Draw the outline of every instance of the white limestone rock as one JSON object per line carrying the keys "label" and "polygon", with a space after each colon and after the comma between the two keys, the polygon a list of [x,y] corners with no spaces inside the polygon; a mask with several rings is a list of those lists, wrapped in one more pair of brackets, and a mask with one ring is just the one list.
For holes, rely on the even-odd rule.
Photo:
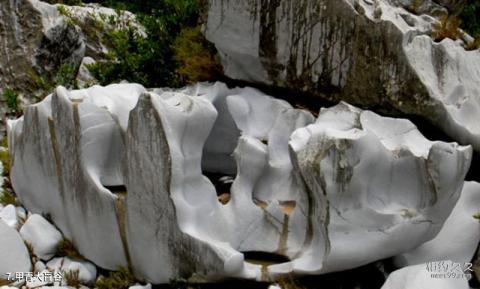
{"label": "white limestone rock", "polygon": [[9,226],[15,229],[18,227],[18,219],[15,206],[10,204],[3,208],[0,212],[0,219],[6,223]]}
{"label": "white limestone rock", "polygon": [[[81,254],[101,267],[113,270],[127,265],[124,243],[121,236],[121,222],[117,217],[121,212],[120,202],[123,197],[122,186],[124,184],[123,165],[125,154],[122,135],[126,129],[129,111],[136,103],[139,94],[146,90],[142,86],[134,84],[119,84],[105,87],[94,86],[88,89],[69,92],[61,87],[40,103],[26,108],[24,117],[9,123],[9,144],[14,162],[11,175],[13,187],[25,207],[36,214],[48,214],[67,239],[71,240]],[[119,191],[111,192],[106,186]]]}
{"label": "white limestone rock", "polygon": [[7,273],[24,272],[31,272],[31,263],[29,254],[27,249],[22,239],[17,231],[6,224],[4,221],[0,220],[0,279],[7,279]]}
{"label": "white limestone rock", "polygon": [[458,142],[471,145],[480,152],[480,95],[478,87],[480,80],[480,53],[476,51],[466,51],[462,40],[455,41],[447,39],[436,43],[430,36],[441,18],[447,14],[447,10],[457,11],[466,1],[360,0],[328,0],[324,1],[306,0],[253,1],[209,0],[208,18],[205,28],[206,38],[216,45],[226,75],[231,78],[309,93],[321,99],[338,101],[342,100],[365,107],[376,107],[387,112],[419,115],[441,128]]}
{"label": "white limestone rock", "polygon": [[[322,111],[316,122],[309,112],[293,108],[286,102],[272,98],[252,88],[228,88],[222,83],[197,85],[180,90],[147,90],[136,84],[121,84],[71,91],[60,88],[40,103],[26,108],[24,117],[9,123],[9,144],[13,158],[12,184],[21,201],[30,212],[50,215],[55,224],[86,258],[102,268],[113,269],[127,265],[127,256],[136,278],[149,283],[165,283],[172,279],[193,277],[211,281],[229,277],[271,281],[284,274],[313,274],[348,269],[407,251],[435,237],[458,199],[471,156],[471,148],[426,140],[409,121],[385,118],[344,104]],[[230,201],[219,203],[215,187],[203,173],[222,173],[229,176],[235,175],[230,191]],[[251,251],[283,255],[288,261],[266,267],[246,261],[242,252]],[[56,258],[46,265],[60,270],[65,259]]]}
{"label": "white limestone rock", "polygon": [[448,260],[462,264],[464,264],[471,261],[480,242],[480,222],[472,217],[480,211],[480,184],[473,182],[466,182],[458,202],[448,218],[445,222],[441,230],[435,238],[423,244],[411,251],[396,257],[396,262],[398,266],[403,266],[414,265],[433,261]]}
{"label": "white limestone rock", "polygon": [[24,240],[32,245],[35,255],[41,259],[47,261],[55,255],[57,246],[63,238],[61,233],[51,224],[41,216],[37,214],[32,214],[27,220],[20,230],[20,234]]}
{"label": "white limestone rock", "polygon": [[78,88],[86,88],[94,85],[98,83],[98,82],[92,74],[89,69],[89,65],[93,65],[97,62],[91,57],[84,57],[81,63],[76,77],[76,81]]}
{"label": "white limestone rock", "polygon": [[427,264],[420,264],[418,265],[410,266],[402,268],[391,273],[381,289],[429,289],[433,288],[438,289],[469,289],[468,280],[465,278],[433,278],[431,274],[438,274],[427,271]]}
{"label": "white limestone rock", "polygon": [[463,181],[470,164],[472,152],[471,147],[462,147],[454,143],[432,142],[424,138],[412,123],[407,120],[386,118],[369,111],[364,111],[342,103],[329,109],[322,109],[316,123],[297,130],[293,133],[290,144],[296,160],[299,176],[305,183],[306,189],[326,211],[320,216],[314,214],[312,218],[319,218],[326,227],[326,238],[329,245],[329,250],[324,262],[322,272],[339,271],[356,267],[411,250],[436,236],[455,205],[462,189]]}
{"label": "white limestone rock", "polygon": [[41,272],[45,270],[46,269],[46,265],[45,263],[41,261],[37,261],[34,265],[34,272]]}
{"label": "white limestone rock", "polygon": [[[294,270],[296,262],[270,267],[266,277],[261,266],[244,263],[241,251],[255,251],[276,252],[293,258],[302,254],[307,236],[306,230],[307,222],[303,209],[308,206],[306,196],[294,182],[288,149],[288,137],[281,137],[282,133],[288,135],[295,129],[313,121],[311,114],[294,109],[285,102],[272,99],[253,89],[236,89],[231,95],[223,84],[218,83],[213,86],[198,86],[194,97],[176,92],[166,92],[161,95],[151,93],[142,96],[136,108],[131,112],[127,135],[127,208],[127,239],[134,269],[144,273],[143,278],[154,283],[165,282],[171,278],[186,278],[193,273],[212,279],[229,276],[259,279]],[[201,173],[201,149],[208,135],[221,148],[222,142],[237,144],[234,154],[237,165],[237,175],[231,189],[231,200],[224,206],[217,201],[214,187]],[[216,119],[231,119],[230,125],[238,127],[238,132],[230,134],[231,139],[222,139],[222,123],[215,123]],[[276,193],[270,188],[260,186],[262,178],[271,178],[270,183],[281,182],[287,185]],[[315,249],[321,256],[324,246],[320,239]],[[157,268],[171,268],[164,263],[176,264],[169,271]],[[157,217],[160,211],[165,216],[162,220]],[[144,247],[156,248],[152,251],[145,251]],[[178,228],[172,227],[170,223],[178,223]],[[216,111],[212,104],[221,107]],[[208,153],[215,153],[215,148]]]}
{"label": "white limestone rock", "polygon": [[[53,259],[47,263],[47,268],[52,271],[56,272],[60,272],[61,274],[65,274],[66,272],[79,271],[79,279],[82,284],[91,284],[95,281],[97,274],[97,270],[95,266],[91,263],[87,261],[81,260],[74,260],[68,257],[64,257],[58,258],[58,257]],[[65,277],[62,281],[65,282]]]}

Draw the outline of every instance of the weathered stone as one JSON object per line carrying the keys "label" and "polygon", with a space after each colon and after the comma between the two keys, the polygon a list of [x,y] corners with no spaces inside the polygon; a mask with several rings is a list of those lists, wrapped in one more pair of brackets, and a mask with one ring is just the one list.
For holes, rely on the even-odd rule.
{"label": "weathered stone", "polygon": [[63,88],[59,88],[39,104],[27,107],[23,118],[9,123],[10,130],[9,145],[13,162],[12,169],[12,185],[22,202],[31,212],[50,216],[53,221],[66,237],[72,241],[83,256],[100,266],[112,270],[128,264],[121,236],[121,227],[116,215],[120,213],[117,203],[124,197],[124,186],[123,163],[125,159],[123,133],[126,129],[129,111],[135,104],[139,94],[146,90],[141,85],[118,84],[107,87],[93,87],[89,89],[69,92]]}
{"label": "weathered stone", "polygon": [[449,260],[463,265],[471,261],[474,256],[480,242],[480,222],[473,216],[480,212],[480,184],[473,182],[466,182],[459,200],[454,209],[444,224],[441,230],[435,238],[425,243],[411,251],[396,257],[395,260],[398,266],[406,266],[442,260]]}
{"label": "weathered stone", "polygon": [[[348,269],[405,252],[434,237],[457,201],[471,157],[471,148],[427,140],[406,120],[390,119],[343,104],[322,111],[315,123],[312,114],[250,88],[227,88],[223,83],[201,84],[176,91],[156,89],[149,92],[137,84],[120,84],[74,91],[68,91],[61,87],[39,104],[27,107],[24,117],[9,123],[9,145],[12,155],[12,184],[21,202],[33,213],[49,215],[58,228],[75,244],[81,254],[101,267],[111,269],[129,264],[138,279],[157,284],[179,278],[211,281],[231,277],[270,281],[284,274],[313,274]],[[261,265],[245,259],[247,252],[281,255],[285,261],[269,265]],[[222,174],[231,185],[227,192],[217,190],[205,175]],[[223,204],[216,197],[222,193],[230,194]],[[55,259],[47,265],[56,266],[61,262]]]}
{"label": "weathered stone", "polygon": [[[368,1],[324,0],[318,1],[306,0],[244,1],[222,0],[210,0],[205,35],[218,49],[226,76],[232,78],[306,93],[320,99],[336,102],[340,100],[393,115],[407,114],[421,116],[444,130],[457,141],[466,144],[472,144],[476,150],[480,150],[480,99],[478,87],[480,80],[480,53],[476,51],[465,51],[463,42],[446,39],[438,43],[429,36],[439,20],[429,15],[411,12],[403,8],[413,3],[428,3],[426,10],[441,6],[431,1],[390,1],[384,0]],[[463,1],[436,1],[452,10]]]}
{"label": "weathered stone", "polygon": [[21,237],[32,246],[34,254],[43,260],[49,260],[54,256],[56,252],[57,246],[62,239],[62,235],[55,227],[42,217],[38,214],[34,214],[28,218],[25,223],[20,230]]}
{"label": "weathered stone", "polygon": [[314,204],[323,206],[324,210],[312,210],[310,218],[327,227],[325,237],[330,247],[323,264],[322,272],[340,271],[353,268],[400,253],[411,250],[436,236],[455,205],[463,186],[463,180],[469,168],[472,152],[471,147],[461,147],[454,143],[431,142],[424,138],[412,123],[407,120],[386,118],[342,103],[330,109],[322,109],[316,123],[296,130],[292,136],[291,145],[299,175],[304,182],[310,199],[314,199]]}
{"label": "weathered stone", "polygon": [[[59,4],[53,5],[37,0],[1,0],[0,11],[0,62],[0,93],[8,87],[22,94],[27,102],[48,93],[45,89],[50,89],[50,84],[56,76],[61,66],[68,66],[75,70],[79,67],[83,58],[87,56],[101,60],[108,51],[108,43],[104,38],[105,33],[131,25],[141,35],[145,35],[144,29],[137,23],[133,14],[129,12],[122,12],[118,15],[116,10],[91,4],[83,6],[68,6]],[[109,20],[111,16],[116,20],[112,25]]]}

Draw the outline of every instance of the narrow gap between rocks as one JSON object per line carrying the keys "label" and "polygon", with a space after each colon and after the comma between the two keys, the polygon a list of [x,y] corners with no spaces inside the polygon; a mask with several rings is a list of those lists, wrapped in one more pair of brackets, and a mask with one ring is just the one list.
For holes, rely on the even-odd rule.
{"label": "narrow gap between rocks", "polygon": [[231,187],[233,183],[235,176],[218,173],[204,172],[202,172],[204,176],[206,176],[211,182],[215,187],[218,200],[221,204],[225,205],[230,201],[231,197]]}

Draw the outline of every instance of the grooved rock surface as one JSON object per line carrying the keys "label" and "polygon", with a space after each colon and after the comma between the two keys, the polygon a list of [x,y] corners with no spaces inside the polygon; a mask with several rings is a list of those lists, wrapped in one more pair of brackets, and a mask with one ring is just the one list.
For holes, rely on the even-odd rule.
{"label": "grooved rock surface", "polygon": [[425,139],[411,122],[407,120],[382,117],[369,111],[363,111],[349,105],[342,103],[332,108],[322,109],[315,123],[295,131],[291,138],[290,144],[295,157],[301,179],[305,182],[306,189],[318,203],[325,206],[324,221],[328,231],[326,237],[329,248],[329,252],[324,261],[322,272],[339,271],[356,267],[412,249],[436,236],[458,199],[463,186],[463,180],[469,168],[472,152],[471,147],[459,147],[456,143],[431,142]]}
{"label": "grooved rock surface", "polygon": [[[470,162],[472,149],[452,143],[430,142],[408,120],[385,118],[343,103],[322,111],[316,120],[310,112],[294,108],[284,101],[272,98],[253,88],[228,88],[222,83],[200,84],[176,91],[148,90],[137,84],[116,84],[105,87],[95,86],[85,90],[69,91],[61,87],[40,103],[27,107],[24,117],[8,123],[10,148],[13,161],[11,172],[12,184],[21,202],[33,213],[48,215],[67,238],[71,239],[83,256],[103,268],[113,269],[130,264],[135,274],[140,280],[156,284],[168,282],[173,279],[194,277],[209,281],[232,277],[271,281],[285,274],[315,274],[348,269],[406,252],[433,238],[439,231],[458,199]],[[252,251],[282,257],[282,261],[266,265],[247,258]],[[220,191],[214,173],[230,181],[231,186]]]}
{"label": "grooved rock surface", "polygon": [[430,36],[438,19],[433,17],[444,15],[450,10],[456,10],[465,1],[351,0],[281,0],[259,1],[210,0],[205,31],[206,38],[214,43],[219,52],[225,73],[230,78],[307,93],[313,97],[336,102],[342,100],[360,106],[395,115],[407,114],[421,116],[441,128],[457,141],[466,144],[472,144],[476,150],[480,150],[480,94],[478,86],[480,79],[480,51],[466,51],[461,40],[455,41],[447,39],[437,43]]}

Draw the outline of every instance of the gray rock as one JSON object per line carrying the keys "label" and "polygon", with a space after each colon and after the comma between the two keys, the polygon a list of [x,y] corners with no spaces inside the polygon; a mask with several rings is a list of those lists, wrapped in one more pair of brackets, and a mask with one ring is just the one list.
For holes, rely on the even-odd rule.
{"label": "gray rock", "polygon": [[[7,87],[11,88],[23,95],[27,102],[50,92],[45,90],[56,76],[60,67],[66,65],[76,69],[80,66],[84,57],[92,57],[98,60],[103,59],[108,51],[108,42],[104,38],[105,33],[128,26],[133,27],[141,35],[146,36],[143,28],[138,23],[131,12],[120,12],[118,15],[116,10],[91,4],[83,6],[68,6],[59,4],[53,5],[37,0],[2,0],[0,11],[0,32],[3,36],[0,40],[0,93]],[[110,17],[116,19],[115,23],[108,22]]]}

